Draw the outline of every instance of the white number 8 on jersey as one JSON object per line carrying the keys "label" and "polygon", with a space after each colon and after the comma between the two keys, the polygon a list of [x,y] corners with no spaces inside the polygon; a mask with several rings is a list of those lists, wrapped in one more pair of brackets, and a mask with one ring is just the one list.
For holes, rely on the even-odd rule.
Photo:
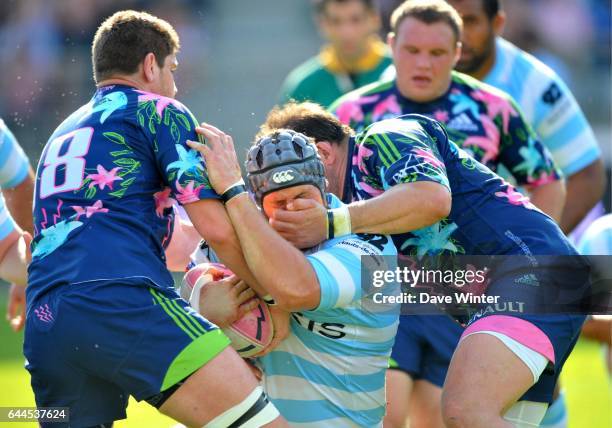
{"label": "white number 8 on jersey", "polygon": [[[82,184],[86,163],[84,156],[88,153],[94,130],[91,126],[85,128],[81,128],[56,138],[49,143],[43,164],[43,170],[40,176],[39,198],[43,199],[54,194],[79,189]],[[63,164],[65,166],[63,183],[59,184],[56,183],[57,171]],[[60,155],[60,151],[65,147],[64,153]]]}

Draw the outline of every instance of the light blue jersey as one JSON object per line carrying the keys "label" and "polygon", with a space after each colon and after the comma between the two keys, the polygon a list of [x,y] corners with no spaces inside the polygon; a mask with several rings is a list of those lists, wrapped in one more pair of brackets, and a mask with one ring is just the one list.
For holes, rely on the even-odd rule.
{"label": "light blue jersey", "polygon": [[612,255],[612,214],[607,214],[594,221],[585,232],[578,244],[577,248],[580,253],[584,255]]}
{"label": "light blue jersey", "polygon": [[[11,132],[1,118],[0,121],[0,188],[12,188],[22,183],[27,176],[29,168],[29,160]],[[5,200],[0,193],[0,240],[5,238],[16,228],[16,224],[5,205]]]}
{"label": "light blue jersey", "polygon": [[[293,427],[376,427],[381,425],[385,410],[385,374],[398,323],[398,313],[369,311],[361,303],[362,294],[361,281],[361,256],[372,255],[395,255],[397,251],[388,237],[379,235],[350,235],[340,238],[326,241],[306,256],[317,274],[321,289],[320,305],[316,309],[292,314],[291,334],[271,353],[260,359],[264,375],[264,386],[273,403]],[[341,202],[332,196],[332,207],[337,207]]]}
{"label": "light blue jersey", "polygon": [[541,141],[550,151],[556,164],[562,171],[566,177],[574,174],[600,158],[600,150],[593,132],[576,100],[566,85],[554,71],[530,54],[521,50],[499,36],[496,41],[496,51],[495,64],[483,81],[508,93],[516,100],[528,122],[533,126]]}

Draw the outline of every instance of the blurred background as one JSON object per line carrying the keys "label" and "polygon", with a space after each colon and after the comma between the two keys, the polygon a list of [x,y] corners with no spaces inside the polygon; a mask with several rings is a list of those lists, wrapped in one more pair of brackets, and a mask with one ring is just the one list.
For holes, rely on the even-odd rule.
{"label": "blurred background", "polygon": [[[91,70],[90,47],[95,29],[103,19],[120,9],[131,8],[148,11],[165,19],[175,26],[181,38],[182,47],[177,74],[178,98],[190,108],[199,120],[209,121],[234,136],[236,143],[244,149],[271,108],[279,99],[280,85],[290,70],[318,52],[322,41],[316,29],[309,0],[215,1],[211,0],[4,0],[0,4],[0,53],[3,75],[0,85],[0,115],[16,135],[35,166],[43,146],[52,132],[67,115],[90,99],[94,88]],[[508,16],[505,37],[534,54],[553,68],[566,80],[595,130],[609,166],[611,140],[610,111],[610,0],[513,0],[503,3]],[[383,16],[389,16],[392,0],[378,0]]]}
{"label": "blurred background", "polygon": [[[177,97],[189,107],[200,121],[207,121],[232,134],[242,156],[268,111],[278,102],[281,83],[291,69],[317,53],[322,42],[314,24],[311,3],[306,0],[269,0],[249,1],[227,0],[1,0],[0,5],[0,60],[3,76],[0,82],[0,115],[15,134],[35,167],[43,146],[52,132],[67,115],[89,100],[94,90],[91,68],[90,45],[96,28],[102,20],[116,11],[127,8],[148,11],[170,22],[179,31],[182,47],[176,79],[179,91]],[[532,53],[556,70],[570,86],[596,133],[610,177],[612,150],[611,101],[611,0],[505,0],[504,7],[509,18],[504,36],[522,48]],[[595,368],[579,354],[566,371],[578,379],[578,392],[572,394],[574,413],[570,412],[571,428],[612,426],[608,377],[604,369]],[[22,335],[12,334],[4,321],[0,327],[0,406],[34,405],[20,351]],[[130,421],[117,426],[170,426],[170,420],[161,418],[146,406],[131,406]],[[595,407],[603,405],[609,411],[596,419],[588,419]],[[382,16],[389,16],[391,1],[379,0]],[[0,313],[4,313],[6,287],[0,285]],[[610,212],[610,191],[608,187],[606,206]],[[593,386],[603,378],[606,385]],[[603,394],[595,392],[603,387]]]}

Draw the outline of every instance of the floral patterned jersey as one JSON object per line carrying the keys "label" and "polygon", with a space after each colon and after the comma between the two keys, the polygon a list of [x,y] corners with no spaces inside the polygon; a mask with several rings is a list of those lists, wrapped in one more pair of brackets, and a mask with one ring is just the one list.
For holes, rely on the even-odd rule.
{"label": "floral patterned jersey", "polygon": [[164,247],[171,237],[173,221],[173,203],[187,204],[202,199],[219,197],[211,188],[201,156],[186,145],[186,141],[197,139],[195,119],[189,110],[176,100],[121,85],[100,87],[89,102],[66,119],[55,131],[44,148],[38,167],[34,206],[35,237],[32,246],[33,259],[29,272],[29,299],[54,286],[97,280],[118,279],[143,282],[155,287],[173,286],[173,281],[165,265]]}
{"label": "floral patterned jersey", "polygon": [[337,100],[330,108],[342,122],[349,125],[357,132],[362,131],[371,123],[409,113],[421,114],[435,119],[444,125],[450,139],[479,161],[496,172],[500,164],[511,174],[518,185],[528,185],[537,186],[559,179],[561,174],[555,167],[550,153],[538,140],[530,127],[524,120],[518,108],[509,96],[464,74],[453,72],[451,84],[446,94],[439,98],[427,103],[415,103],[400,95],[394,80],[378,82],[352,92]]}
{"label": "floral patterned jersey", "polygon": [[421,257],[425,255],[446,254],[490,255],[497,254],[573,254],[571,247],[554,221],[537,209],[529,200],[505,181],[452,142],[438,122],[424,116],[411,114],[374,123],[349,141],[349,153],[353,154],[348,166],[344,192],[344,201],[371,199],[396,185],[421,181],[435,182],[445,187],[452,195],[452,206],[449,216],[434,225],[407,233],[393,236],[393,240],[399,252],[405,255]]}

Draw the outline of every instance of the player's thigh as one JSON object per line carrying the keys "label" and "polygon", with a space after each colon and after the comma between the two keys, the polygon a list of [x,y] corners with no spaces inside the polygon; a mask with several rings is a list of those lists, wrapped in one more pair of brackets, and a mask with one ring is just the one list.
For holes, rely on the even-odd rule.
{"label": "player's thigh", "polygon": [[[163,413],[189,426],[203,426],[233,408],[237,409],[258,387],[257,381],[245,362],[238,355],[233,349],[227,348],[190,376],[165,402],[159,409]],[[242,409],[234,411],[236,415],[244,420],[251,420],[250,424],[239,425],[249,427],[262,426],[253,421],[261,410],[262,405],[270,405],[264,395],[263,399],[253,404],[246,404]],[[271,423],[266,421],[264,426],[288,426],[278,417]]]}
{"label": "player's thigh", "polygon": [[384,420],[384,428],[404,428],[408,426],[408,405],[413,387],[413,380],[407,372],[396,369],[388,369],[386,375],[386,389],[387,405],[386,414]]}
{"label": "player's thigh", "polygon": [[414,383],[409,406],[410,416],[410,428],[444,428],[441,409],[441,404],[442,388],[426,380],[419,380]]}
{"label": "player's thigh", "polygon": [[[447,424],[455,420],[468,421],[473,427],[484,426],[494,420],[501,420],[501,415],[510,407],[532,386],[534,381],[532,372],[519,357],[515,354],[501,341],[497,338],[488,334],[474,334],[464,338],[459,344],[453,356],[447,375],[442,394],[442,405],[444,417]],[[455,426],[468,426],[463,423]]]}

